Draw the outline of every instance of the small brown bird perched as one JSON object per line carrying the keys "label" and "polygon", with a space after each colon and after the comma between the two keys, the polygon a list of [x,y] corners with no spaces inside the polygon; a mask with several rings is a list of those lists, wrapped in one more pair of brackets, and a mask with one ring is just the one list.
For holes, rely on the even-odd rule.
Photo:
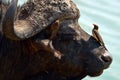
{"label": "small brown bird perched", "polygon": [[93,23],[94,27],[92,31],[92,34],[95,39],[99,42],[100,42],[100,44],[104,46],[104,43],[101,36],[98,31],[99,28],[98,25],[94,24]]}

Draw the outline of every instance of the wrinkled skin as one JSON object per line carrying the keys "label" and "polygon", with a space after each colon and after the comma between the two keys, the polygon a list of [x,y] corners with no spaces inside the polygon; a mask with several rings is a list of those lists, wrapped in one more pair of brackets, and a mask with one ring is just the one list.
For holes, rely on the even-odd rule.
{"label": "wrinkled skin", "polygon": [[[49,27],[46,28],[40,32],[36,35],[27,39],[19,41],[15,41],[8,38],[3,34],[2,30],[0,30],[0,80],[79,80],[83,78],[88,75],[91,76],[98,76],[102,73],[104,69],[108,68],[112,61],[112,59],[107,50],[105,46],[101,45],[94,37],[88,34],[82,29],[80,27],[78,23],[78,17],[75,18],[70,20],[65,20],[61,22],[60,27],[56,36],[52,39],[54,48],[62,53],[63,55],[60,59],[56,58],[52,52],[50,52],[43,48],[43,47],[44,46],[39,44],[41,40],[48,39],[51,33]],[[79,17],[79,12],[78,15]]]}

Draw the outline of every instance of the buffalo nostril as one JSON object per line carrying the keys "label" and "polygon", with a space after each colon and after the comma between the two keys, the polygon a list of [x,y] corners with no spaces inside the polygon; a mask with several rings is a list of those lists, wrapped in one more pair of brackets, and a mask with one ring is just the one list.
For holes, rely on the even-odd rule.
{"label": "buffalo nostril", "polygon": [[104,69],[108,68],[112,61],[112,57],[108,55],[102,55],[101,58],[104,64]]}
{"label": "buffalo nostril", "polygon": [[104,55],[102,55],[101,58],[103,61],[107,63],[107,62],[111,63],[112,59],[111,56],[106,55],[108,56]]}
{"label": "buffalo nostril", "polygon": [[105,50],[105,53],[101,55],[101,57],[102,61],[103,61],[108,64],[110,64],[112,62],[112,58],[109,53],[109,52]]}

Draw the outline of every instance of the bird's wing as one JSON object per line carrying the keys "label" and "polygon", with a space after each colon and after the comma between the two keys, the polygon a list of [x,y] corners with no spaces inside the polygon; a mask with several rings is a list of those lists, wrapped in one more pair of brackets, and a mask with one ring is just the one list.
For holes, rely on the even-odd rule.
{"label": "bird's wing", "polygon": [[97,29],[94,28],[92,31],[92,34],[95,39],[103,45],[104,45],[103,39],[102,38]]}

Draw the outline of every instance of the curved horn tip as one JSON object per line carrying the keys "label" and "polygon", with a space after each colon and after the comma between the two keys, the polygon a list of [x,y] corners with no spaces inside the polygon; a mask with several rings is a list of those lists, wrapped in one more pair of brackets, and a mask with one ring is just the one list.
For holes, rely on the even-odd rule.
{"label": "curved horn tip", "polygon": [[18,0],[12,0],[9,6],[3,19],[2,26],[3,32],[5,35],[7,37],[11,39],[13,39],[14,37],[15,40],[18,39],[18,38],[14,32],[14,20],[15,14],[17,7]]}

